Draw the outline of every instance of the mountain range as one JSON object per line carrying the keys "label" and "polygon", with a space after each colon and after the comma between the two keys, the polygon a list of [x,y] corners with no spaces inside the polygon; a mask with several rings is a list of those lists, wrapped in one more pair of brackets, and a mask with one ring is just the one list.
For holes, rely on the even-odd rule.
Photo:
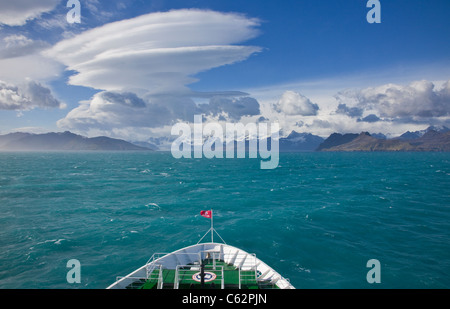
{"label": "mountain range", "polygon": [[366,131],[359,134],[344,134],[334,133],[323,142],[317,149],[317,151],[403,151],[450,151],[450,129],[443,127],[439,128],[435,127],[430,127],[425,130],[413,132],[406,132],[397,138],[387,139],[376,138]]}
{"label": "mountain range", "polygon": [[324,142],[324,138],[310,133],[300,133],[293,131],[285,138],[280,138],[279,143],[279,148],[280,152],[301,152],[314,151]]}
{"label": "mountain range", "polygon": [[[340,151],[450,151],[450,129],[446,127],[437,127],[431,126],[425,130],[412,132],[408,131],[396,138],[389,139],[384,135],[379,133],[375,134],[364,132],[358,134],[352,133],[333,133],[327,139],[310,133],[300,133],[293,131],[287,136],[279,139],[279,152]],[[66,131],[61,133],[32,134],[28,133],[12,133],[0,136],[0,151],[121,151],[145,151],[170,150],[171,139],[166,137],[160,138],[151,138],[146,142],[129,142],[104,136],[89,138]],[[270,148],[270,139],[267,144]]]}

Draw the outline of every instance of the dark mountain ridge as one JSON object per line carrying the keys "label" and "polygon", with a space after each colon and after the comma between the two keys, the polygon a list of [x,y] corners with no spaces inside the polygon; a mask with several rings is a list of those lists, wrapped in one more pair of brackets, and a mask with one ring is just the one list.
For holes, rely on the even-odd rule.
{"label": "dark mountain ridge", "polygon": [[104,136],[89,138],[66,131],[62,133],[49,133],[41,134],[19,133],[12,133],[4,135],[0,135],[0,150],[7,151],[89,151],[110,151],[133,150],[150,150],[150,149],[132,144],[123,140],[110,138]]}
{"label": "dark mountain ridge", "polygon": [[390,139],[381,139],[373,137],[367,132],[363,132],[359,134],[343,134],[333,133],[316,149],[319,151],[436,151],[445,152],[450,151],[450,131],[444,129],[438,132],[434,127],[430,127],[419,137],[415,134],[412,135],[407,132],[398,138]]}
{"label": "dark mountain ridge", "polygon": [[[371,134],[365,131],[359,134],[351,133],[344,134],[334,133],[325,139],[310,133],[300,133],[293,131],[287,136],[279,139],[279,152],[323,151],[450,151],[450,129],[443,127],[430,127],[425,130],[413,132],[407,132],[396,138],[388,139],[382,134]],[[36,134],[16,132],[0,136],[0,151],[100,151],[143,150],[148,151],[160,148],[152,143],[131,143],[123,140],[110,138],[104,136],[89,138],[66,131],[61,133],[54,133]],[[245,142],[246,150],[248,152],[248,141]],[[266,142],[271,148],[271,139]]]}

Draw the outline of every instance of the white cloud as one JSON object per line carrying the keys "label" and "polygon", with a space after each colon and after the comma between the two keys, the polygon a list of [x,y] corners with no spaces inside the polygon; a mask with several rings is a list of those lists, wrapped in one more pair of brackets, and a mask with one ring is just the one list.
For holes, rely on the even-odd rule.
{"label": "white cloud", "polygon": [[301,94],[297,93],[293,91],[285,91],[278,102],[274,106],[276,111],[287,115],[291,115],[312,116],[317,115],[317,112],[319,109],[318,105],[313,103],[306,97]]}
{"label": "white cloud", "polygon": [[[282,84],[268,85],[263,87],[243,90],[251,94],[260,104],[261,116],[271,122],[278,121],[283,131],[284,135],[288,135],[292,130],[310,133],[326,137],[335,132],[350,133],[359,133],[363,131],[374,133],[380,132],[392,137],[400,135],[407,131],[414,131],[424,129],[431,125],[441,125],[450,126],[450,81],[443,80],[440,73],[411,69],[411,81],[391,71],[373,76],[372,72],[355,76],[340,76],[321,80],[299,81]],[[297,92],[318,106],[317,114],[313,116],[290,115],[286,113],[280,113],[275,108],[286,91]],[[414,82],[419,76],[428,76],[431,80]],[[374,84],[382,84],[377,87],[370,86]],[[386,83],[394,79],[396,83]],[[440,79],[432,79],[433,75]]]}
{"label": "white cloud", "polygon": [[65,104],[62,103],[53,96],[48,88],[43,86],[40,84],[33,81],[28,81],[20,86],[8,84],[0,80],[0,110],[6,110],[27,111],[38,107],[41,108],[64,108]]}
{"label": "white cloud", "polygon": [[41,55],[42,50],[48,48],[49,44],[43,41],[37,40],[33,40],[21,34],[14,34],[2,38],[0,42],[0,110],[13,110],[18,112],[18,116],[23,115],[22,111],[28,111],[38,108],[48,109],[51,108],[65,108],[66,104],[61,102],[53,95],[48,87],[42,84],[56,76],[62,71],[61,65]]}
{"label": "white cloud", "polygon": [[72,130],[85,131],[91,128],[95,128],[105,130],[112,130],[113,128],[132,127],[139,127],[154,128],[171,124],[178,119],[185,120],[193,120],[194,115],[197,110],[197,106],[190,98],[178,96],[172,97],[165,96],[152,98],[151,101],[145,100],[130,92],[121,93],[104,91],[95,94],[91,100],[86,101],[82,101],[78,107],[69,112],[65,118],[58,121],[58,127]]}
{"label": "white cloud", "polygon": [[91,129],[110,130],[121,128],[157,128],[172,125],[178,121],[192,122],[196,114],[210,115],[229,120],[238,120],[243,116],[259,114],[259,104],[255,99],[248,97],[235,98],[223,97],[212,97],[208,104],[197,105],[192,99],[186,96],[172,96],[168,95],[147,97],[143,99],[130,92],[117,93],[119,92],[102,91],[96,94],[89,100],[80,102],[79,106],[68,113],[65,118],[58,121],[57,125],[61,128],[82,132],[86,132]]}
{"label": "white cloud", "polygon": [[0,42],[0,80],[14,84],[22,83],[29,79],[39,81],[43,81],[51,79],[58,76],[62,70],[62,66],[53,60],[43,56],[41,54],[49,45],[48,43],[38,40],[33,40],[23,35],[16,35],[5,36]]}
{"label": "white cloud", "polygon": [[65,128],[79,130],[83,130],[87,127],[103,129],[107,129],[113,126],[141,126],[142,118],[145,112],[145,103],[134,94],[130,93],[122,93],[124,94],[105,92],[101,92],[94,95],[92,99],[88,101],[82,101],[78,107],[69,112],[65,118],[58,121],[58,126]]}
{"label": "white cloud", "polygon": [[38,83],[49,80],[54,77],[59,73],[59,67],[52,62],[38,56],[26,56],[7,59],[0,59],[0,80],[10,85],[20,85],[27,84],[29,80]]}
{"label": "white cloud", "polygon": [[247,116],[260,115],[260,106],[257,100],[248,96],[246,97],[231,98],[227,97],[216,96],[211,98],[207,104],[200,104],[199,107],[200,112],[207,115],[218,116],[220,120],[231,119],[229,120],[239,121],[243,116]]}
{"label": "white cloud", "polygon": [[28,21],[39,17],[43,13],[52,11],[57,5],[61,3],[61,0],[40,0],[36,1],[22,0],[14,0],[12,1],[4,0],[0,2],[0,24],[3,24],[11,26],[20,26],[25,25]]}
{"label": "white cloud", "polygon": [[[121,128],[128,128],[127,132],[136,128],[157,128],[173,124],[177,121],[193,121],[195,114],[205,114],[225,117],[234,120],[246,115],[253,115],[259,112],[259,105],[257,101],[238,91],[197,92],[189,90],[188,85],[196,81],[195,75],[199,72],[245,60],[251,55],[260,51],[261,47],[235,45],[258,35],[259,21],[240,14],[218,12],[192,9],[149,14],[126,20],[115,22],[87,31],[67,40],[62,41],[46,52],[47,56],[57,60],[77,73],[70,78],[69,83],[103,90],[87,101],[83,101],[64,118],[58,121],[58,127],[85,132],[94,130],[109,130],[119,132]],[[209,99],[208,104],[196,104],[192,98]],[[124,104],[127,100],[138,104]]]}
{"label": "white cloud", "polygon": [[300,93],[280,87],[277,91],[272,89],[270,92],[254,90],[255,98],[258,99],[260,113],[251,117],[247,117],[247,120],[256,122],[260,121],[277,122],[282,130],[281,135],[286,136],[294,130],[298,132],[308,132],[322,136],[329,135],[328,132],[333,130],[333,123],[328,121],[330,116],[328,108],[324,109],[321,107],[324,105],[313,103],[311,99]]}
{"label": "white cloud", "polygon": [[85,32],[55,45],[47,54],[67,66],[68,70],[73,70],[78,73],[70,78],[70,84],[110,91],[126,91],[139,89],[143,92],[160,93],[189,92],[185,86],[197,80],[192,76],[203,71],[244,60],[253,54],[260,51],[260,47],[233,45],[257,36],[259,21],[241,15],[199,10],[178,10],[166,12],[148,14],[131,19],[114,22]]}
{"label": "white cloud", "polygon": [[343,91],[335,97],[341,102],[340,106],[349,109],[358,109],[367,113],[365,114],[373,114],[385,118],[393,119],[404,118],[414,119],[440,117],[445,117],[450,116],[450,81],[446,82],[438,89],[433,82],[422,80],[413,82],[406,86],[394,84],[387,84],[376,87],[365,88],[361,90]]}
{"label": "white cloud", "polygon": [[4,42],[3,46],[0,46],[0,59],[14,58],[29,55],[40,51],[48,47],[48,43],[39,40],[35,41],[30,39],[23,35],[10,35],[3,38],[3,42]]}

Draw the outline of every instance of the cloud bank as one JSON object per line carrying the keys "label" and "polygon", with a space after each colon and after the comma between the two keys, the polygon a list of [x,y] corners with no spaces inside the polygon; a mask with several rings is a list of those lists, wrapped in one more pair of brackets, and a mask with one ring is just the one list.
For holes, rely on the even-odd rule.
{"label": "cloud bank", "polygon": [[5,0],[0,2],[0,24],[11,26],[20,26],[25,25],[28,21],[39,17],[43,13],[52,11],[62,1],[58,0],[41,0],[37,1],[21,0],[17,0],[9,1]]}
{"label": "cloud bank", "polygon": [[[24,84],[29,85],[31,79],[36,83],[45,82],[59,75],[62,70],[62,66],[58,63],[40,54],[49,47],[49,44],[40,40],[33,40],[22,34],[4,36],[0,41],[0,80],[9,85],[22,88]],[[3,84],[3,89],[6,87]],[[13,106],[15,103],[11,103]]]}
{"label": "cloud bank", "polygon": [[49,44],[43,41],[31,39],[22,34],[16,34],[3,37],[0,41],[0,110],[21,111],[28,111],[38,108],[48,109],[51,108],[64,108],[66,105],[55,98],[50,89],[41,83],[46,81],[58,75],[61,71],[61,65],[41,55],[42,51],[49,47]]}
{"label": "cloud bank", "polygon": [[[189,89],[189,85],[197,81],[195,75],[201,72],[242,61],[263,49],[256,46],[237,45],[259,35],[260,20],[233,13],[224,13],[205,10],[186,9],[147,14],[134,18],[111,23],[89,30],[69,39],[60,42],[45,52],[46,56],[61,62],[67,69],[76,72],[69,78],[69,84],[94,88],[101,91],[88,100],[82,102],[65,117],[58,122],[58,127],[85,131],[91,127],[104,130],[122,128],[154,128],[173,124],[178,121],[193,121],[195,114],[204,114],[224,119],[239,120],[242,116],[259,114],[259,103],[245,93],[237,91],[195,92]],[[205,104],[195,104],[195,97],[210,101]]]}
{"label": "cloud bank", "polygon": [[65,104],[56,99],[48,88],[43,86],[40,84],[33,81],[29,81],[19,86],[8,84],[0,80],[0,110],[9,110],[24,111],[33,109],[38,107],[41,108],[64,108]]}
{"label": "cloud bank", "polygon": [[260,106],[257,100],[251,97],[232,98],[216,96],[216,97],[211,98],[208,104],[200,104],[199,107],[198,112],[203,114],[215,116],[219,116],[219,120],[224,120],[229,119],[233,121],[238,121],[244,116],[252,116],[260,114]]}
{"label": "cloud bank", "polygon": [[220,120],[239,120],[242,116],[259,115],[259,104],[255,99],[248,97],[231,98],[218,96],[211,98],[209,104],[201,104],[197,105],[191,98],[184,96],[156,96],[145,100],[130,92],[119,93],[119,92],[102,91],[96,94],[89,100],[80,102],[80,106],[70,111],[66,117],[58,122],[58,126],[73,130],[84,131],[87,129],[93,129],[107,130],[113,128],[157,128],[174,124],[179,121],[192,122],[195,115],[202,114],[209,116],[215,117]]}
{"label": "cloud bank", "polygon": [[360,117],[365,113],[369,114],[362,120],[371,122],[378,121],[380,118],[390,120],[414,119],[421,120],[429,118],[450,116],[450,81],[447,81],[439,88],[432,82],[424,80],[412,82],[408,85],[387,84],[376,87],[372,87],[359,90],[344,91],[337,94],[336,98],[340,103],[337,110],[337,113],[345,114],[351,117]]}
{"label": "cloud bank", "polygon": [[[450,126],[450,81],[436,81],[420,80],[402,84],[387,83],[374,87],[365,87],[346,90],[339,90],[334,86],[330,89],[329,84],[338,84],[341,80],[332,81],[326,80],[325,82],[288,84],[249,90],[260,103],[261,114],[259,118],[272,122],[278,121],[283,131],[282,135],[287,136],[292,130],[309,133],[326,137],[335,132],[348,133],[359,133],[363,131],[374,133],[382,133],[393,138],[409,130],[412,131],[424,129],[431,125]],[[355,83],[351,81],[342,85]],[[253,118],[256,122],[258,118]]]}

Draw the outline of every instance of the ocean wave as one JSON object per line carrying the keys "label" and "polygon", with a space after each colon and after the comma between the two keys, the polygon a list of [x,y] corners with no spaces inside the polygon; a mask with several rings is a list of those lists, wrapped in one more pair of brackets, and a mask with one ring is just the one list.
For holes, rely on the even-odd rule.
{"label": "ocean wave", "polygon": [[40,242],[36,243],[36,245],[39,245],[49,243],[53,243],[57,245],[60,245],[62,241],[66,240],[64,239],[49,239],[51,240],[47,240]]}
{"label": "ocean wave", "polygon": [[152,210],[154,210],[161,211],[161,207],[158,204],[154,203],[149,203],[145,205],[147,207]]}

